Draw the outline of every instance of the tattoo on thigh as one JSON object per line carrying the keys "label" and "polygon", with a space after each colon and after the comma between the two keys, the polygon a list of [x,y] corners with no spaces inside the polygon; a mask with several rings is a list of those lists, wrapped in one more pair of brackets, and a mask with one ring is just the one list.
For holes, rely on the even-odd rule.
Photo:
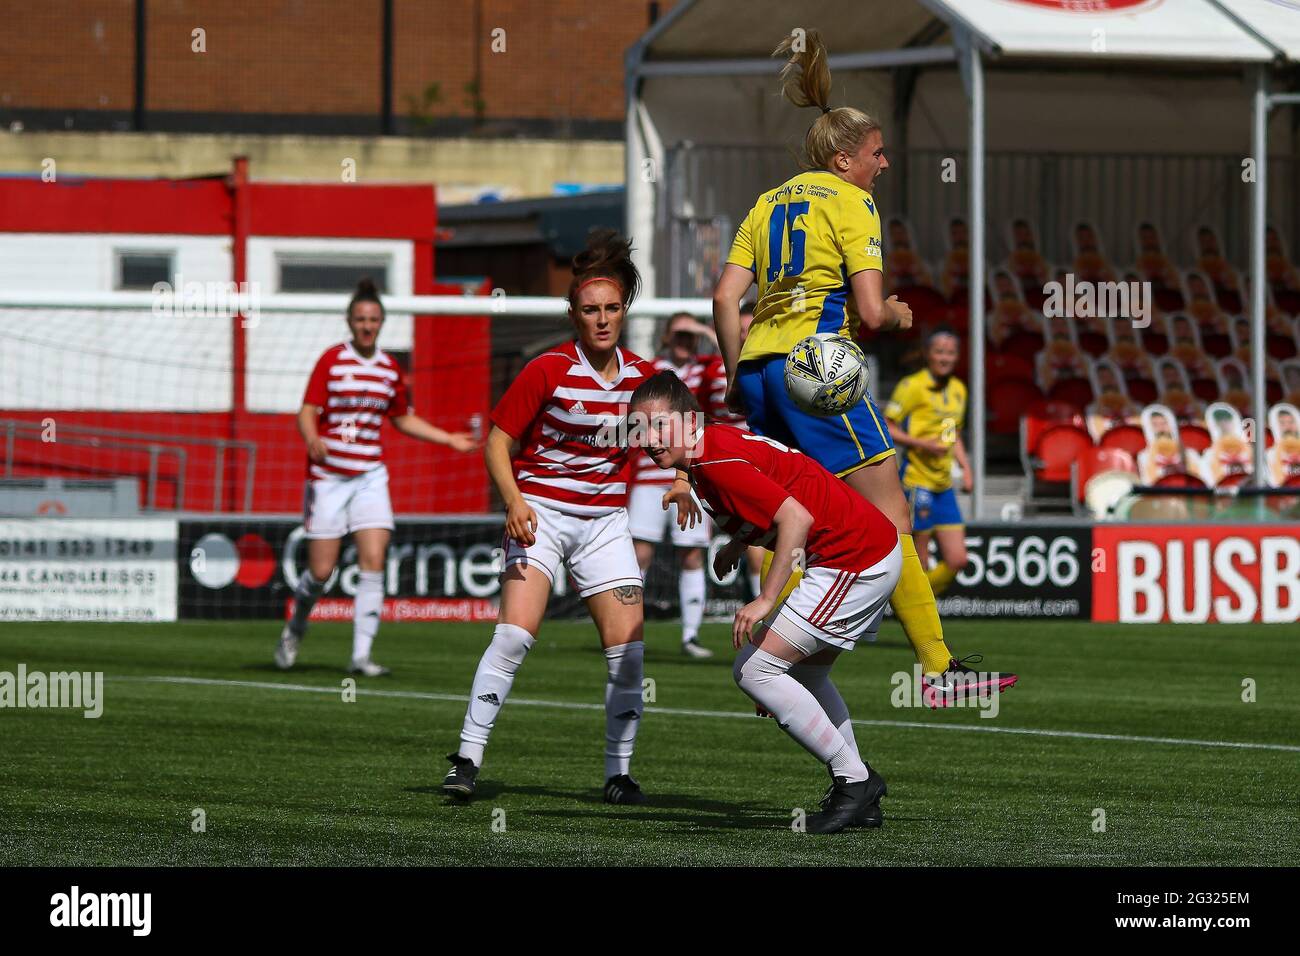
{"label": "tattoo on thigh", "polygon": [[617,600],[624,605],[636,605],[642,603],[642,587],[633,585],[616,587],[613,592]]}

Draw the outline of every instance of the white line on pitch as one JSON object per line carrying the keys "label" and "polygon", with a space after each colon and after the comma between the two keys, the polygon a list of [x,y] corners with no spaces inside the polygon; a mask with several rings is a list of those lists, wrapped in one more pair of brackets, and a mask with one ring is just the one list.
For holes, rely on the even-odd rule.
{"label": "white line on pitch", "polygon": [[[1058,730],[977,725],[932,723],[916,721],[852,719],[854,725],[897,728],[913,728],[1020,735],[1183,746],[1279,751],[1300,753],[1300,746],[1268,743],[1207,740]],[[109,681],[181,684],[259,689],[324,694],[338,696],[343,688],[269,682],[212,679],[176,676],[153,676],[149,677],[113,677]],[[467,703],[469,696],[440,693],[359,688],[356,694],[379,697]],[[645,707],[645,713],[731,719],[754,719],[751,713],[660,707]],[[604,711],[604,704],[524,699],[511,697],[507,704],[559,709]]]}

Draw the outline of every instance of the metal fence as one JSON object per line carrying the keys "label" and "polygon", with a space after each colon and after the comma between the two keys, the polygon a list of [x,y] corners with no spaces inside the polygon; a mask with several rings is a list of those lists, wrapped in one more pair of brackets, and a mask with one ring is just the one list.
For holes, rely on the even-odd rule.
{"label": "metal fence", "polygon": [[[1225,256],[1243,272],[1249,267],[1250,183],[1243,180],[1242,155],[1159,155],[1128,153],[1089,154],[990,152],[987,158],[987,257],[991,267],[1003,262],[1009,251],[1011,220],[1024,217],[1035,227],[1040,252],[1053,264],[1072,261],[1071,232],[1080,219],[1094,224],[1110,262],[1120,269],[1133,263],[1136,225],[1147,220],[1159,226],[1169,257],[1183,269],[1195,262],[1194,229],[1205,224],[1219,232]],[[772,188],[799,171],[798,157],[785,146],[712,145],[684,142],[670,148],[658,206],[657,259],[660,265],[660,295],[706,295],[717,272],[708,268],[724,261],[735,227],[761,192]],[[913,150],[890,152],[892,168],[881,177],[876,194],[885,217],[899,216],[909,221],[917,252],[931,264],[946,256],[948,222],[967,215],[966,156],[961,151]],[[1270,223],[1278,228],[1293,252],[1300,237],[1300,165],[1291,156],[1270,159]],[[955,173],[955,181],[944,181],[945,160]]]}

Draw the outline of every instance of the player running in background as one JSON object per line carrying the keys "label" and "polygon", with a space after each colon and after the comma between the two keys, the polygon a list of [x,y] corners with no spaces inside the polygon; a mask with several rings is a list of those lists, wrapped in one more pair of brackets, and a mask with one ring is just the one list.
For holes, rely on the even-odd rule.
{"label": "player running in background", "polygon": [[955,457],[962,470],[963,492],[970,493],[972,485],[970,466],[961,434],[967,403],[967,387],[953,374],[959,355],[959,340],[953,329],[940,326],[927,336],[925,347],[926,368],[900,380],[885,411],[893,440],[906,451],[902,472],[902,482],[911,507],[912,532],[922,563],[928,566],[931,534],[937,541],[941,559],[926,572],[935,596],[941,594],[967,565],[963,520],[952,483],[952,464]]}
{"label": "player running in background", "polygon": [[[660,373],[633,392],[630,417],[643,431],[645,447],[660,466],[684,469],[701,501],[733,540],[715,558],[715,571],[723,575],[738,563],[747,544],[762,544],[775,555],[759,596],[736,613],[732,643],[739,650],[733,672],[739,688],[776,719],[779,726],[827,767],[833,780],[820,812],[807,817],[808,833],[832,833],[851,825],[880,826],[879,799],[887,793],[884,780],[863,761],[858,751],[847,707],[829,676],[834,660],[860,638],[874,633],[900,573],[903,553],[896,528],[885,515],[810,458],[771,439],[728,426],[706,422],[692,393],[672,374]],[[800,581],[784,600],[781,594],[796,564],[805,567]]]}
{"label": "player running in background", "polygon": [[[749,427],[744,416],[733,411],[727,406],[726,395],[728,384],[726,365],[720,352],[714,352],[704,358],[700,390],[697,395],[706,415],[712,420],[748,431]],[[757,597],[761,591],[761,570],[765,555],[764,548],[750,545],[746,552],[746,573],[750,586],[751,596]],[[754,319],[754,302],[748,301],[740,305],[740,342],[742,349]]]}
{"label": "player running in background", "polygon": [[[626,506],[630,453],[617,434],[633,390],[654,373],[650,364],[617,345],[628,308],[639,288],[639,275],[630,258],[630,244],[611,229],[593,232],[584,251],[575,256],[568,300],[577,338],[528,362],[493,411],[485,454],[488,472],[507,509],[498,624],[474,676],[458,751],[447,756],[452,765],[443,782],[442,791],[462,799],[472,796],[487,742],[522,662],[537,638],[554,584],[567,571],[596,624],[607,664],[606,703],[605,803],[644,803],[644,796],[629,770],[642,710],[643,640],[642,578],[629,529]],[[668,493],[686,519],[700,516],[684,480]],[[511,446],[520,443],[512,461]]]}
{"label": "player running in background", "polygon": [[[642,451],[634,455],[635,476],[628,503],[629,523],[642,576],[649,569],[655,550],[667,531],[680,558],[679,601],[682,625],[682,651],[689,656],[700,659],[712,657],[713,652],[699,644],[698,637],[703,619],[706,595],[704,555],[709,544],[710,532],[707,520],[684,528],[679,525],[675,506],[664,509],[662,498],[674,482],[674,471],[660,468]],[[713,330],[692,317],[690,313],[682,312],[671,316],[664,330],[661,353],[651,362],[655,371],[671,371],[684,381],[690,391],[699,392],[706,363],[699,352],[701,335],[713,339]]]}
{"label": "player running in background", "polygon": [[413,413],[398,364],[376,345],[386,315],[372,279],[361,280],[349,304],[346,317],[353,339],[327,349],[315,365],[298,416],[298,427],[308,452],[304,523],[308,542],[308,564],[295,587],[293,612],[282,630],[274,660],[282,671],[293,667],[310,613],[338,563],[343,536],[351,533],[356,547],[359,574],[354,603],[354,633],[350,672],[374,677],[389,673],[370,658],[382,611],[385,556],[394,526],[381,442],[381,425],[386,418],[404,435],[466,452],[478,446],[473,434],[448,433]]}
{"label": "player running in background", "polygon": [[[728,405],[746,414],[751,429],[806,452],[890,518],[901,536],[903,564],[892,606],[922,666],[934,700],[945,705],[969,693],[982,694],[1015,682],[1014,674],[984,682],[955,658],[945,643],[934,596],[915,548],[907,503],[892,456],[896,453],[883,417],[869,394],[841,417],[808,415],[793,404],[784,387],[784,357],[799,340],[816,332],[835,332],[856,338],[860,322],[875,333],[910,328],[911,310],[894,296],[884,299],[880,216],[870,191],[878,175],[888,167],[880,124],[854,107],[829,108],[831,80],[825,45],[816,31],[808,30],[802,52],[793,52],[794,36],[785,38],[773,54],[790,57],[782,73],[784,94],[798,107],[814,106],[822,112],[806,134],[805,151],[811,168],[761,196],[740,227],[714,294],[714,316],[720,347],[730,375]],[[759,287],[755,321],[742,350],[740,345],[738,303],[755,281]]]}

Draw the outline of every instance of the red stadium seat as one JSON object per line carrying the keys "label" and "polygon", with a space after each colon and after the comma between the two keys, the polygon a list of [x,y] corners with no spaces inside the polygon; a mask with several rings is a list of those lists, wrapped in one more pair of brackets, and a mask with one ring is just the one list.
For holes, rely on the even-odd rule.
{"label": "red stadium seat", "polygon": [[925,325],[942,323],[946,318],[947,303],[938,291],[925,286],[910,286],[895,291],[899,299],[909,305],[913,312],[914,324]]}
{"label": "red stadium seat", "polygon": [[1184,447],[1199,453],[1210,447],[1212,439],[1208,430],[1203,425],[1187,423],[1180,426],[1179,431],[1181,440]]}
{"label": "red stadium seat", "polygon": [[1164,313],[1178,312],[1184,308],[1185,303],[1182,295],[1177,289],[1163,289],[1155,293],[1154,297],[1156,306]]}
{"label": "red stadium seat", "polygon": [[1084,451],[1076,461],[1072,481],[1074,490],[1073,499],[1079,502],[1083,502],[1088,481],[1097,474],[1108,471],[1124,471],[1136,474],[1137,470],[1134,455],[1125,449],[1113,447],[1097,447]]}
{"label": "red stadium seat", "polygon": [[1235,487],[1243,484],[1250,480],[1251,475],[1243,473],[1236,473],[1223,476],[1214,487],[1219,488]]}
{"label": "red stadium seat", "polygon": [[1186,473],[1174,473],[1163,476],[1155,482],[1155,487],[1173,487],[1206,488],[1205,483],[1198,478]]}
{"label": "red stadium seat", "polygon": [[1036,453],[1034,457],[1033,477],[1038,480],[1052,482],[1069,482],[1071,474],[1071,467],[1075,461],[1093,447],[1092,439],[1086,430],[1073,424],[1052,424],[1038,436]]}
{"label": "red stadium seat", "polygon": [[1044,347],[1044,337],[1039,333],[1020,330],[1013,333],[1004,341],[999,350],[1004,354],[1017,356],[1032,362],[1037,353]]}
{"label": "red stadium seat", "polygon": [[1266,403],[1270,406],[1279,403],[1282,399],[1284,394],[1281,384],[1275,381],[1270,380],[1266,381],[1265,390]]}
{"label": "red stadium seat", "polygon": [[1270,333],[1267,338],[1266,343],[1267,354],[1273,359],[1282,361],[1296,356],[1298,350],[1294,339]]}
{"label": "red stadium seat", "polygon": [[1080,348],[1094,358],[1099,357],[1109,349],[1109,343],[1106,337],[1100,333],[1091,330],[1079,332],[1078,339]]}
{"label": "red stadium seat", "polygon": [[1050,389],[1047,396],[1050,401],[1063,401],[1082,411],[1094,399],[1091,385],[1086,379],[1080,378],[1058,380]]}
{"label": "red stadium seat", "polygon": [[1206,333],[1202,330],[1202,346],[1205,353],[1217,359],[1228,356],[1232,351],[1231,339],[1227,335],[1220,333]]}
{"label": "red stadium seat", "polygon": [[997,434],[1014,434],[1018,428],[1022,417],[1035,403],[1041,403],[1042,395],[1037,385],[1030,381],[1022,379],[1006,379],[990,383],[987,392],[988,427],[991,432]]}
{"label": "red stadium seat", "polygon": [[989,354],[986,366],[986,374],[990,383],[1012,379],[1021,379],[1027,381],[1032,381],[1034,376],[1034,369],[1032,361],[1022,356],[1005,354],[1001,352]]}
{"label": "red stadium seat", "polygon": [[1048,296],[1041,286],[1035,284],[1023,290],[1023,296],[1026,303],[1030,308],[1038,312],[1042,312],[1044,304],[1046,303]]}
{"label": "red stadium seat", "polygon": [[1169,345],[1168,337],[1163,333],[1148,328],[1143,330],[1142,340],[1143,346],[1150,355],[1161,356],[1167,353]]}
{"label": "red stadium seat", "polygon": [[1042,435],[1051,428],[1059,426],[1068,426],[1078,429],[1085,429],[1083,416],[1071,408],[1060,403],[1045,403],[1041,407],[1022,414],[1020,421],[1021,447],[1022,457],[1036,456]]}
{"label": "red stadium seat", "polygon": [[1219,385],[1214,379],[1198,378],[1192,381],[1191,386],[1194,395],[1203,401],[1210,402],[1216,401],[1219,396]]}
{"label": "red stadium seat", "polygon": [[1138,378],[1126,381],[1126,387],[1130,397],[1139,404],[1144,405],[1155,402],[1158,396],[1157,386],[1151,380]]}
{"label": "red stadium seat", "polygon": [[1242,301],[1240,295],[1235,291],[1224,289],[1222,290],[1216,289],[1215,299],[1217,303],[1224,312],[1230,315],[1236,315],[1241,313],[1242,309]]}
{"label": "red stadium seat", "polygon": [[1070,403],[1062,401],[1047,401],[1039,414],[1050,422],[1063,423],[1070,423],[1084,428],[1085,422],[1080,410]]}
{"label": "red stadium seat", "polygon": [[1275,303],[1279,309],[1288,314],[1293,316],[1300,315],[1300,292],[1289,290],[1284,290],[1279,292],[1275,290],[1274,297]]}
{"label": "red stadium seat", "polygon": [[1146,448],[1146,437],[1140,426],[1124,423],[1111,428],[1102,435],[1099,444],[1099,448],[1123,450],[1135,456]]}

